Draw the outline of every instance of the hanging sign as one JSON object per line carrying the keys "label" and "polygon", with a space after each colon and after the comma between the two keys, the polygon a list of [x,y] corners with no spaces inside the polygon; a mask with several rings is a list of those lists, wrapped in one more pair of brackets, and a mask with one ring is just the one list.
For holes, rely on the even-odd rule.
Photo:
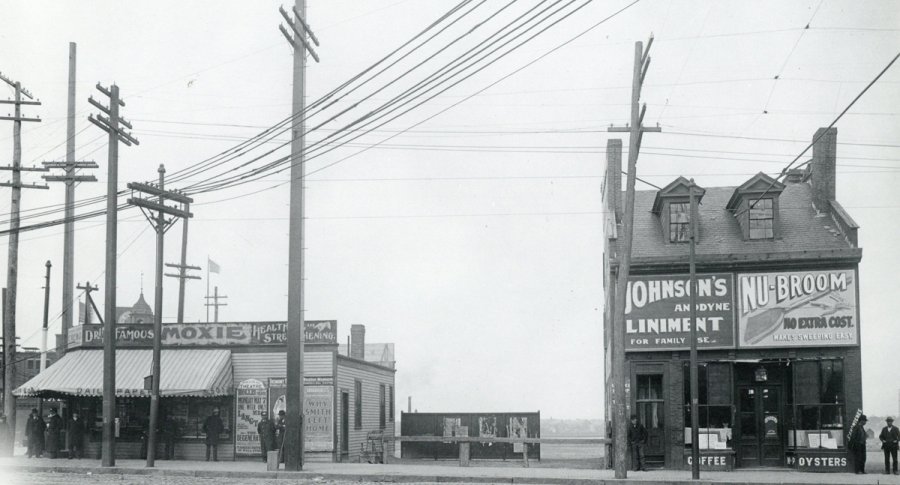
{"label": "hanging sign", "polygon": [[[626,294],[625,317],[625,346],[627,351],[681,350],[690,348],[691,319],[690,296],[690,278],[686,275],[629,276]],[[698,294],[696,300],[697,343],[699,348],[734,348],[733,278],[730,273],[697,274]]]}
{"label": "hanging sign", "polygon": [[830,271],[810,271],[767,273],[747,273],[738,275],[739,297],[738,310],[739,334],[738,347],[789,347],[858,345],[858,314],[854,270],[835,270]]}

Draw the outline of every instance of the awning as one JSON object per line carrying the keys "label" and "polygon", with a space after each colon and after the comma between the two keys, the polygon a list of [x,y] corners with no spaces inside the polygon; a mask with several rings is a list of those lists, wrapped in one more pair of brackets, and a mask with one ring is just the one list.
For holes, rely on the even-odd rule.
{"label": "awning", "polygon": [[[161,397],[187,396],[207,397],[233,394],[233,386],[231,352],[226,349],[162,349],[161,354],[161,370],[160,391]],[[61,395],[103,397],[103,350],[97,349],[68,351],[64,357],[14,391],[15,395],[21,397],[41,396],[50,397]],[[152,349],[116,349],[116,395],[122,397],[150,397],[150,391],[144,389],[144,379],[151,374]]]}

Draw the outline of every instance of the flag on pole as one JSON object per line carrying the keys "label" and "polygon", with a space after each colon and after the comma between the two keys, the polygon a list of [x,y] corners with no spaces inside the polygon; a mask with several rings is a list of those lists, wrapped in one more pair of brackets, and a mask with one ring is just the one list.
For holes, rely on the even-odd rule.
{"label": "flag on pole", "polygon": [[220,266],[215,262],[208,258],[208,270],[209,272],[219,274],[220,272]]}

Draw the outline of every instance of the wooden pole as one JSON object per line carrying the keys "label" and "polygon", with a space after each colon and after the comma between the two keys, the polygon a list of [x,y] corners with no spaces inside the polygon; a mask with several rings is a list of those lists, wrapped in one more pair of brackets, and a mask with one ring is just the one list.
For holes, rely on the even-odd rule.
{"label": "wooden pole", "polygon": [[[177,321],[179,324],[184,323],[184,313],[185,287],[187,276],[186,258],[188,235],[188,222],[189,218],[182,218],[183,229],[181,253],[179,287],[179,293],[177,317]],[[184,211],[189,212],[189,204],[185,204]]]}
{"label": "wooden pole", "polygon": [[[161,364],[160,366],[163,301],[163,278],[164,236],[166,223],[164,211],[159,210],[155,226],[156,232],[156,259],[154,315],[154,330],[151,379],[150,416],[147,447],[146,467],[155,467],[156,433],[159,421],[158,413],[160,396]],[[160,191],[158,202],[161,206],[166,203],[164,182],[165,169],[162,163],[158,169],[158,187]]]}
{"label": "wooden pole", "polygon": [[695,246],[698,226],[695,221],[698,214],[694,193],[695,184],[692,178],[689,189],[690,207],[689,224],[690,222],[689,259],[690,289],[690,337],[691,341],[690,348],[690,388],[691,430],[692,444],[691,448],[692,464],[692,479],[697,481],[700,477],[699,428],[699,416],[698,401],[699,393],[696,315],[697,284],[696,277]]}
{"label": "wooden pole", "polygon": [[45,277],[43,318],[42,329],[42,344],[40,362],[40,372],[42,372],[46,369],[47,353],[48,326],[49,312],[50,282],[50,277],[52,264],[49,260],[45,263],[46,271]]}
{"label": "wooden pole", "polygon": [[[68,343],[68,331],[73,325],[74,273],[74,209],[75,197],[74,193],[75,181],[66,181],[65,186],[65,210],[62,297],[62,339],[64,343]],[[75,160],[75,126],[76,64],[77,48],[75,42],[69,42],[69,49],[68,92],[67,103],[67,124],[66,161],[65,176],[69,178],[75,176],[74,164]],[[64,346],[61,353],[66,351]]]}

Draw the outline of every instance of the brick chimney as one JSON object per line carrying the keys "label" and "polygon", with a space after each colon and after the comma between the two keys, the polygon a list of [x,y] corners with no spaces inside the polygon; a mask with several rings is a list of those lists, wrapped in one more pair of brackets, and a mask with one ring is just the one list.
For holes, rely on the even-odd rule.
{"label": "brick chimney", "polygon": [[609,139],[607,142],[606,155],[607,153],[607,170],[606,174],[607,180],[606,206],[613,209],[616,215],[616,223],[622,219],[621,182],[622,160],[622,139]]}
{"label": "brick chimney", "polygon": [[364,360],[365,352],[364,353],[365,345],[365,326],[360,324],[353,324],[350,329],[351,335],[351,339],[349,353],[350,357],[355,359]]}
{"label": "brick chimney", "polygon": [[831,211],[830,201],[836,200],[836,142],[837,128],[819,128],[816,133],[813,140],[818,139],[813,146],[813,158],[811,162],[813,202],[817,210],[821,212]]}

